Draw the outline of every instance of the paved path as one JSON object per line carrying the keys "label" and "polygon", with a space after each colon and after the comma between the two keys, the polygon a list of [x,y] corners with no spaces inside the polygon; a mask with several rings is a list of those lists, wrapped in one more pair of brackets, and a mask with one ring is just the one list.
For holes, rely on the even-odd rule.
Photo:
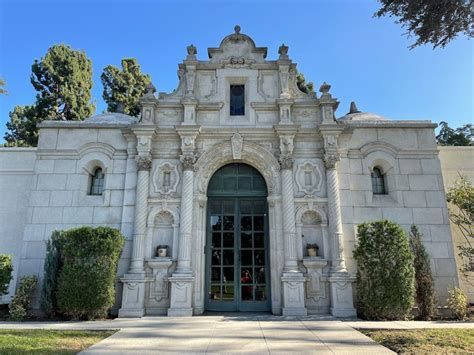
{"label": "paved path", "polygon": [[341,354],[345,353],[358,354],[386,354],[393,353],[354,329],[406,329],[429,328],[474,328],[474,322],[371,322],[356,320],[339,321],[331,317],[285,317],[266,315],[230,315],[199,316],[188,318],[146,317],[139,319],[119,319],[103,321],[77,322],[0,322],[0,329],[121,329],[117,333],[87,349],[83,354],[105,353],[110,354],[140,353],[144,354],[159,353],[227,353],[241,352],[252,353],[314,353]]}

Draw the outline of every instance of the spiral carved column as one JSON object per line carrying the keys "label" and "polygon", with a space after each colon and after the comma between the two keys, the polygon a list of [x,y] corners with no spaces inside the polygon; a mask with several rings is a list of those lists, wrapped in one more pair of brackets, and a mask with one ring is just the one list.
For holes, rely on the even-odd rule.
{"label": "spiral carved column", "polygon": [[285,261],[284,272],[298,272],[296,245],[296,227],[294,202],[293,179],[292,169],[293,165],[293,160],[290,156],[280,157],[281,168],[282,188],[282,204],[283,226],[285,245]]}
{"label": "spiral carved column", "polygon": [[192,230],[193,208],[194,163],[195,159],[193,156],[183,156],[181,160],[183,167],[183,175],[181,203],[180,228],[179,239],[179,245],[178,258],[177,273],[187,274],[191,274],[191,240]]}
{"label": "spiral carved column", "polygon": [[333,246],[331,266],[333,271],[337,272],[342,271],[346,271],[346,267],[344,259],[343,243],[342,222],[338,180],[338,176],[336,168],[336,164],[338,157],[336,153],[327,153],[325,156],[328,202],[328,207],[329,227],[331,232],[331,236],[333,240],[332,246]]}
{"label": "spiral carved column", "polygon": [[144,259],[145,237],[146,228],[149,181],[149,177],[151,165],[151,157],[136,157],[138,172],[136,192],[135,218],[132,251],[132,256],[129,273],[144,273]]}

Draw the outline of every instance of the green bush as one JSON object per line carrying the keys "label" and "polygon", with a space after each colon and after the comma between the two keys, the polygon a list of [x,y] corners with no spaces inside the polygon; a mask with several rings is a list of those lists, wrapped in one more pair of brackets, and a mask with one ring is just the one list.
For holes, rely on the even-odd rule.
{"label": "green bush", "polygon": [[0,254],[0,296],[6,294],[8,291],[9,284],[12,278],[13,267],[12,264],[12,257],[9,255],[4,254]]}
{"label": "green bush", "polygon": [[455,287],[448,291],[449,296],[447,300],[448,307],[452,310],[457,319],[462,320],[467,316],[469,309],[468,304],[467,297],[463,290],[459,288]]}
{"label": "green bush", "polygon": [[53,231],[51,238],[52,239],[47,241],[47,250],[44,267],[44,274],[41,293],[41,298],[40,302],[41,308],[48,317],[52,318],[57,313],[58,309],[56,296],[58,279],[62,264],[61,265],[60,248],[61,231]]}
{"label": "green bush", "polygon": [[406,234],[398,224],[384,220],[385,221],[369,222],[358,225],[358,242],[354,251],[354,256],[358,264],[357,279],[357,286],[358,312],[363,318],[374,320],[387,320],[404,319],[409,315],[414,303],[414,280],[413,257]]}
{"label": "green bush", "polygon": [[415,271],[415,286],[416,290],[415,295],[415,300],[418,307],[418,317],[423,320],[430,320],[436,312],[436,301],[434,287],[434,281],[431,269],[429,256],[422,242],[422,235],[414,224],[410,232],[410,246],[414,256],[414,260],[413,264]]}
{"label": "green bush", "polygon": [[30,308],[31,297],[37,286],[38,282],[38,278],[35,276],[25,276],[20,279],[19,285],[11,302],[9,306],[9,314],[11,320],[20,321],[28,316],[28,312]]}
{"label": "green bush", "polygon": [[118,230],[107,227],[82,227],[65,231],[59,235],[59,241],[62,264],[57,287],[57,301],[60,312],[75,319],[90,319],[106,316],[109,309],[113,304],[115,296],[115,280],[117,266],[125,240]]}

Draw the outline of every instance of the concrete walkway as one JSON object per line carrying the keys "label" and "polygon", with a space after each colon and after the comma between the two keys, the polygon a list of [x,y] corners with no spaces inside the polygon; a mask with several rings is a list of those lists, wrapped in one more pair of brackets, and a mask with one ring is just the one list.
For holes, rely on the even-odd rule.
{"label": "concrete walkway", "polygon": [[474,328],[474,322],[369,322],[357,320],[340,321],[330,317],[285,317],[266,315],[228,315],[197,316],[190,318],[147,317],[139,319],[119,319],[103,321],[79,322],[0,322],[0,329],[88,329],[92,330],[107,329],[120,329],[117,333],[87,349],[83,354],[104,353],[112,354],[129,353],[232,353],[236,352],[255,353],[325,353],[332,354],[357,353],[388,354],[392,352],[354,329],[406,329],[429,328]]}

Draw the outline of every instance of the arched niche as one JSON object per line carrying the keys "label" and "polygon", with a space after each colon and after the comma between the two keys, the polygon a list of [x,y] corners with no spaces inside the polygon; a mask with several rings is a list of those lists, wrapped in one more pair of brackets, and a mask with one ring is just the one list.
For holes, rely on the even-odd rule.
{"label": "arched niche", "polygon": [[328,234],[327,229],[328,227],[326,215],[322,209],[318,208],[300,208],[297,213],[296,217],[297,237],[297,245],[298,259],[301,260],[307,256],[306,245],[309,244],[317,244],[319,249],[317,256],[325,259],[329,259],[330,253],[328,242]]}
{"label": "arched niche", "polygon": [[156,257],[156,248],[160,245],[168,245],[168,256],[174,260],[177,260],[178,248],[178,239],[179,229],[178,218],[176,211],[155,207],[150,211],[147,223],[148,227],[147,250],[147,254],[148,258],[152,258]]}

